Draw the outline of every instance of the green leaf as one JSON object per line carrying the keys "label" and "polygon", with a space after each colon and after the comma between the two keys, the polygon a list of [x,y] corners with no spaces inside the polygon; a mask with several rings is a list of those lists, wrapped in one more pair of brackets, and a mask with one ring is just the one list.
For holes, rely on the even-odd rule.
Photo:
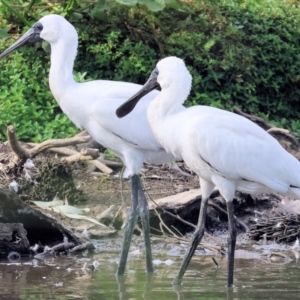
{"label": "green leaf", "polygon": [[72,17],[76,20],[80,20],[84,17],[83,16],[82,14],[77,12],[73,12],[72,15]]}
{"label": "green leaf", "polygon": [[99,9],[97,6],[91,10],[91,13],[92,17],[96,19],[102,21],[100,20],[105,20],[106,16],[106,14],[104,10],[103,9]]}
{"label": "green leaf", "polygon": [[105,152],[105,157],[112,158],[116,157],[115,156],[114,152],[112,150],[108,149],[106,149]]}
{"label": "green leaf", "polygon": [[0,38],[6,39],[6,37],[7,39],[9,35],[8,34],[6,30],[0,28]]}
{"label": "green leaf", "polygon": [[147,6],[151,11],[159,11],[164,9],[165,7],[165,0],[139,0],[138,2],[141,4],[143,4]]}
{"label": "green leaf", "polygon": [[167,6],[174,9],[178,10],[180,7],[180,5],[177,0],[165,0],[165,2],[166,6]]}
{"label": "green leaf", "polygon": [[56,197],[51,201],[47,202],[41,201],[30,201],[33,203],[37,206],[41,208],[49,208],[57,206],[63,205],[63,201],[58,199]]}
{"label": "green leaf", "polygon": [[137,1],[138,0],[116,0],[116,2],[126,5],[127,5],[131,6],[136,5]]}
{"label": "green leaf", "polygon": [[215,40],[213,39],[208,40],[206,43],[205,43],[203,48],[207,51],[209,51],[211,47],[213,47],[215,44]]}
{"label": "green leaf", "polygon": [[103,10],[108,9],[108,5],[106,4],[106,0],[98,0],[97,7],[98,9]]}

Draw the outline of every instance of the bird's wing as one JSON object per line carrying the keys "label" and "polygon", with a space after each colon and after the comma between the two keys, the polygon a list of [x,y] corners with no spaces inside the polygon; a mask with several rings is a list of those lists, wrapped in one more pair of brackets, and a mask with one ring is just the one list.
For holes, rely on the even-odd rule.
{"label": "bird's wing", "polygon": [[235,114],[210,108],[204,112],[198,109],[199,114],[195,113],[190,115],[186,114],[189,119],[187,131],[193,131],[194,140],[197,144],[197,150],[200,156],[222,175],[228,178],[237,179],[243,179],[264,184],[272,189],[284,192],[289,185],[300,186],[300,171],[299,162],[291,155],[270,135],[254,123],[245,118]]}
{"label": "bird's wing", "polygon": [[[157,151],[163,149],[161,145],[156,140],[153,134],[147,119],[147,108],[151,100],[160,92],[154,91],[145,96],[143,100],[138,103],[132,113],[121,119],[116,116],[116,109],[127,100],[141,88],[141,86],[133,84],[125,84],[121,83],[120,85],[115,84],[114,88],[110,87],[99,93],[99,100],[95,101],[91,107],[92,115],[99,125],[126,142],[132,146],[141,149]],[[107,82],[110,84],[113,82]]]}

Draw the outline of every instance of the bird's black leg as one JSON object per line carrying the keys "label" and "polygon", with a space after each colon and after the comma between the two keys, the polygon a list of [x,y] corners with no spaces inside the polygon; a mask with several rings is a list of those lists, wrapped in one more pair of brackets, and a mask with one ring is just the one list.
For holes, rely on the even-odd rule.
{"label": "bird's black leg", "polygon": [[129,251],[131,241],[133,232],[137,221],[138,213],[138,194],[139,186],[140,184],[138,175],[133,175],[131,179],[132,196],[131,194],[132,200],[131,209],[127,219],[127,222],[125,230],[123,243],[121,253],[120,259],[116,275],[120,276],[124,275],[126,263]]}
{"label": "bird's black leg", "polygon": [[138,205],[140,217],[141,218],[144,235],[146,254],[146,264],[147,272],[153,272],[154,270],[152,262],[152,255],[151,246],[150,235],[149,214],[149,210],[148,203],[143,190],[139,177],[138,178],[138,183],[139,187],[138,191],[139,207]]}
{"label": "bird's black leg", "polygon": [[227,201],[228,224],[229,228],[228,239],[228,287],[232,287],[233,285],[234,264],[234,259],[236,240],[236,228],[234,220],[233,209],[233,205],[232,201]]}
{"label": "bird's black leg", "polygon": [[178,285],[181,284],[182,278],[187,268],[194,253],[202,238],[204,234],[206,217],[206,213],[208,201],[208,199],[206,199],[201,201],[201,204],[199,216],[197,227],[195,231],[194,235],[189,251],[185,256],[181,265],[178,273],[173,282],[174,285]]}

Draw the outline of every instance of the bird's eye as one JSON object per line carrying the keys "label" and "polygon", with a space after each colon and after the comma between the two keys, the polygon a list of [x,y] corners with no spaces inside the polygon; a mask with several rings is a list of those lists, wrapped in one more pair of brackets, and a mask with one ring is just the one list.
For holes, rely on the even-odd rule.
{"label": "bird's eye", "polygon": [[40,30],[44,29],[43,28],[43,27],[41,23],[37,23],[36,28]]}

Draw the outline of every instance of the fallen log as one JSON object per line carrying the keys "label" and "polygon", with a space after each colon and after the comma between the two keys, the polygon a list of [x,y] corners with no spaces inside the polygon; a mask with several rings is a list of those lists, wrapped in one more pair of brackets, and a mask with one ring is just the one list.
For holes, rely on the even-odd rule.
{"label": "fallen log", "polygon": [[[158,222],[163,222],[169,226],[175,227],[182,233],[190,231],[197,226],[194,225],[197,224],[200,207],[201,197],[201,189],[193,189],[188,191],[187,191],[174,195],[156,200],[152,200],[149,206],[150,212],[150,220],[153,225],[154,229],[159,229]],[[208,206],[214,209],[219,215],[223,215],[227,220],[227,211],[223,209],[210,200],[220,196],[220,195],[218,190],[214,190],[208,202]],[[249,231],[249,227],[245,224],[235,216],[234,217],[235,221],[238,227],[242,228],[245,232]],[[214,226],[214,219],[211,219],[210,223]],[[210,218],[208,209],[208,220]]]}

